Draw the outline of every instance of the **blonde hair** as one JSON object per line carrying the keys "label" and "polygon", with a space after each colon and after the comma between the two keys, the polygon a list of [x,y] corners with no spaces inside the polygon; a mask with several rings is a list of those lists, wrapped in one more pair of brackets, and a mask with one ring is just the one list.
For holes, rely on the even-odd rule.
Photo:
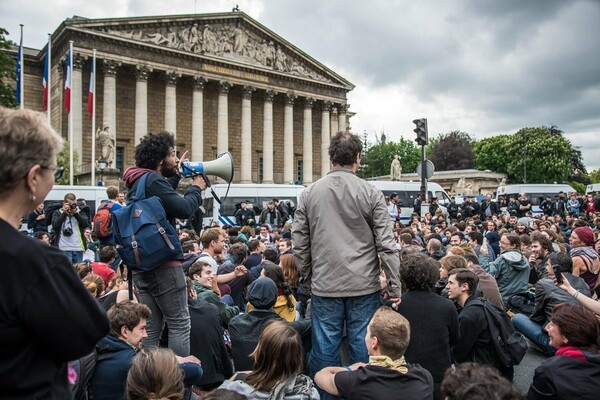
{"label": "blonde hair", "polygon": [[165,348],[152,348],[141,350],[133,360],[127,376],[126,387],[126,396],[128,400],[146,400],[150,399],[157,400],[171,400],[182,399],[184,392],[183,375],[179,366],[175,355],[172,350]]}
{"label": "blonde hair", "polygon": [[97,274],[91,273],[86,276],[82,280],[86,288],[95,298],[99,298],[104,292],[105,286],[103,279]]}
{"label": "blonde hair", "polygon": [[393,361],[401,358],[405,353],[410,341],[410,324],[408,320],[400,314],[394,311],[390,307],[384,306],[377,310],[373,316],[369,325],[369,330],[372,337],[377,337],[381,354],[390,357]]}

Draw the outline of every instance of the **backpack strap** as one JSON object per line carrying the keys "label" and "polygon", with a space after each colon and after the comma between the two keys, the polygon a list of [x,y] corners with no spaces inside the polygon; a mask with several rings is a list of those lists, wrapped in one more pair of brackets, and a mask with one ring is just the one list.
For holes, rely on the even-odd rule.
{"label": "backpack strap", "polygon": [[151,173],[149,172],[147,173],[146,173],[140,178],[136,187],[136,191],[132,199],[132,201],[137,201],[142,200],[146,198],[146,184],[148,177]]}

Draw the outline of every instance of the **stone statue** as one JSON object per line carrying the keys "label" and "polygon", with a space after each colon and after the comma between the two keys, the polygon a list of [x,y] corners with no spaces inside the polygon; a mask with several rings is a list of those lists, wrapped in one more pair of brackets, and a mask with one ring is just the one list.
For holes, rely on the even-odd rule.
{"label": "stone statue", "polygon": [[396,181],[400,180],[402,168],[401,165],[398,155],[394,155],[394,159],[391,164],[390,172],[390,176],[392,181]]}
{"label": "stone statue", "polygon": [[456,188],[456,194],[460,195],[464,195],[465,185],[465,179],[466,178],[462,177],[458,180]]}
{"label": "stone statue", "polygon": [[502,178],[501,183],[500,181],[499,186],[506,186],[506,178]]}
{"label": "stone statue", "polygon": [[101,149],[101,159],[106,160],[108,168],[114,168],[113,163],[115,155],[115,143],[114,134],[111,133],[108,126],[105,124],[101,130],[100,127],[97,131],[97,139],[100,145]]}

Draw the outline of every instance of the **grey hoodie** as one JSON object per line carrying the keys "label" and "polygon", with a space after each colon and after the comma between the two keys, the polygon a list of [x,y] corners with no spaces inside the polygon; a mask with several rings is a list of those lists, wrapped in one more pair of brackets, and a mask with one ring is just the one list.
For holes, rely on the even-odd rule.
{"label": "grey hoodie", "polygon": [[495,276],[502,299],[506,307],[508,307],[510,297],[515,294],[527,292],[530,270],[528,260],[522,255],[520,251],[514,249],[510,249],[501,252],[498,258],[490,263],[488,254],[480,254],[480,264],[483,269],[491,275]]}
{"label": "grey hoodie", "polygon": [[260,400],[264,399],[281,400],[319,400],[320,397],[310,378],[304,375],[299,375],[294,377],[289,378],[285,381],[280,383],[270,392],[257,391],[253,386],[245,382],[238,380],[231,381],[227,380],[223,382],[220,388],[229,390],[244,395],[250,400]]}

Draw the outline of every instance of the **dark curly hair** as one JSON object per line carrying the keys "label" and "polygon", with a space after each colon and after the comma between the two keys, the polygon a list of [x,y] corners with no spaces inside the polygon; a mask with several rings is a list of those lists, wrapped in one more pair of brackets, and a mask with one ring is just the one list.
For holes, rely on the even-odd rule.
{"label": "dark curly hair", "polygon": [[358,136],[348,132],[338,132],[332,137],[328,152],[332,164],[336,164],[342,166],[352,165],[356,160],[356,156],[362,152],[362,142]]}
{"label": "dark curly hair", "polygon": [[404,288],[409,291],[431,291],[439,278],[439,264],[437,261],[430,257],[418,253],[407,255],[401,258],[401,264],[400,268],[401,280]]}
{"label": "dark curly hair", "polygon": [[175,147],[175,140],[172,134],[165,132],[161,132],[157,133],[150,133],[141,139],[140,143],[135,147],[135,158],[136,166],[153,170],[157,169],[160,162],[169,155],[169,149]]}

